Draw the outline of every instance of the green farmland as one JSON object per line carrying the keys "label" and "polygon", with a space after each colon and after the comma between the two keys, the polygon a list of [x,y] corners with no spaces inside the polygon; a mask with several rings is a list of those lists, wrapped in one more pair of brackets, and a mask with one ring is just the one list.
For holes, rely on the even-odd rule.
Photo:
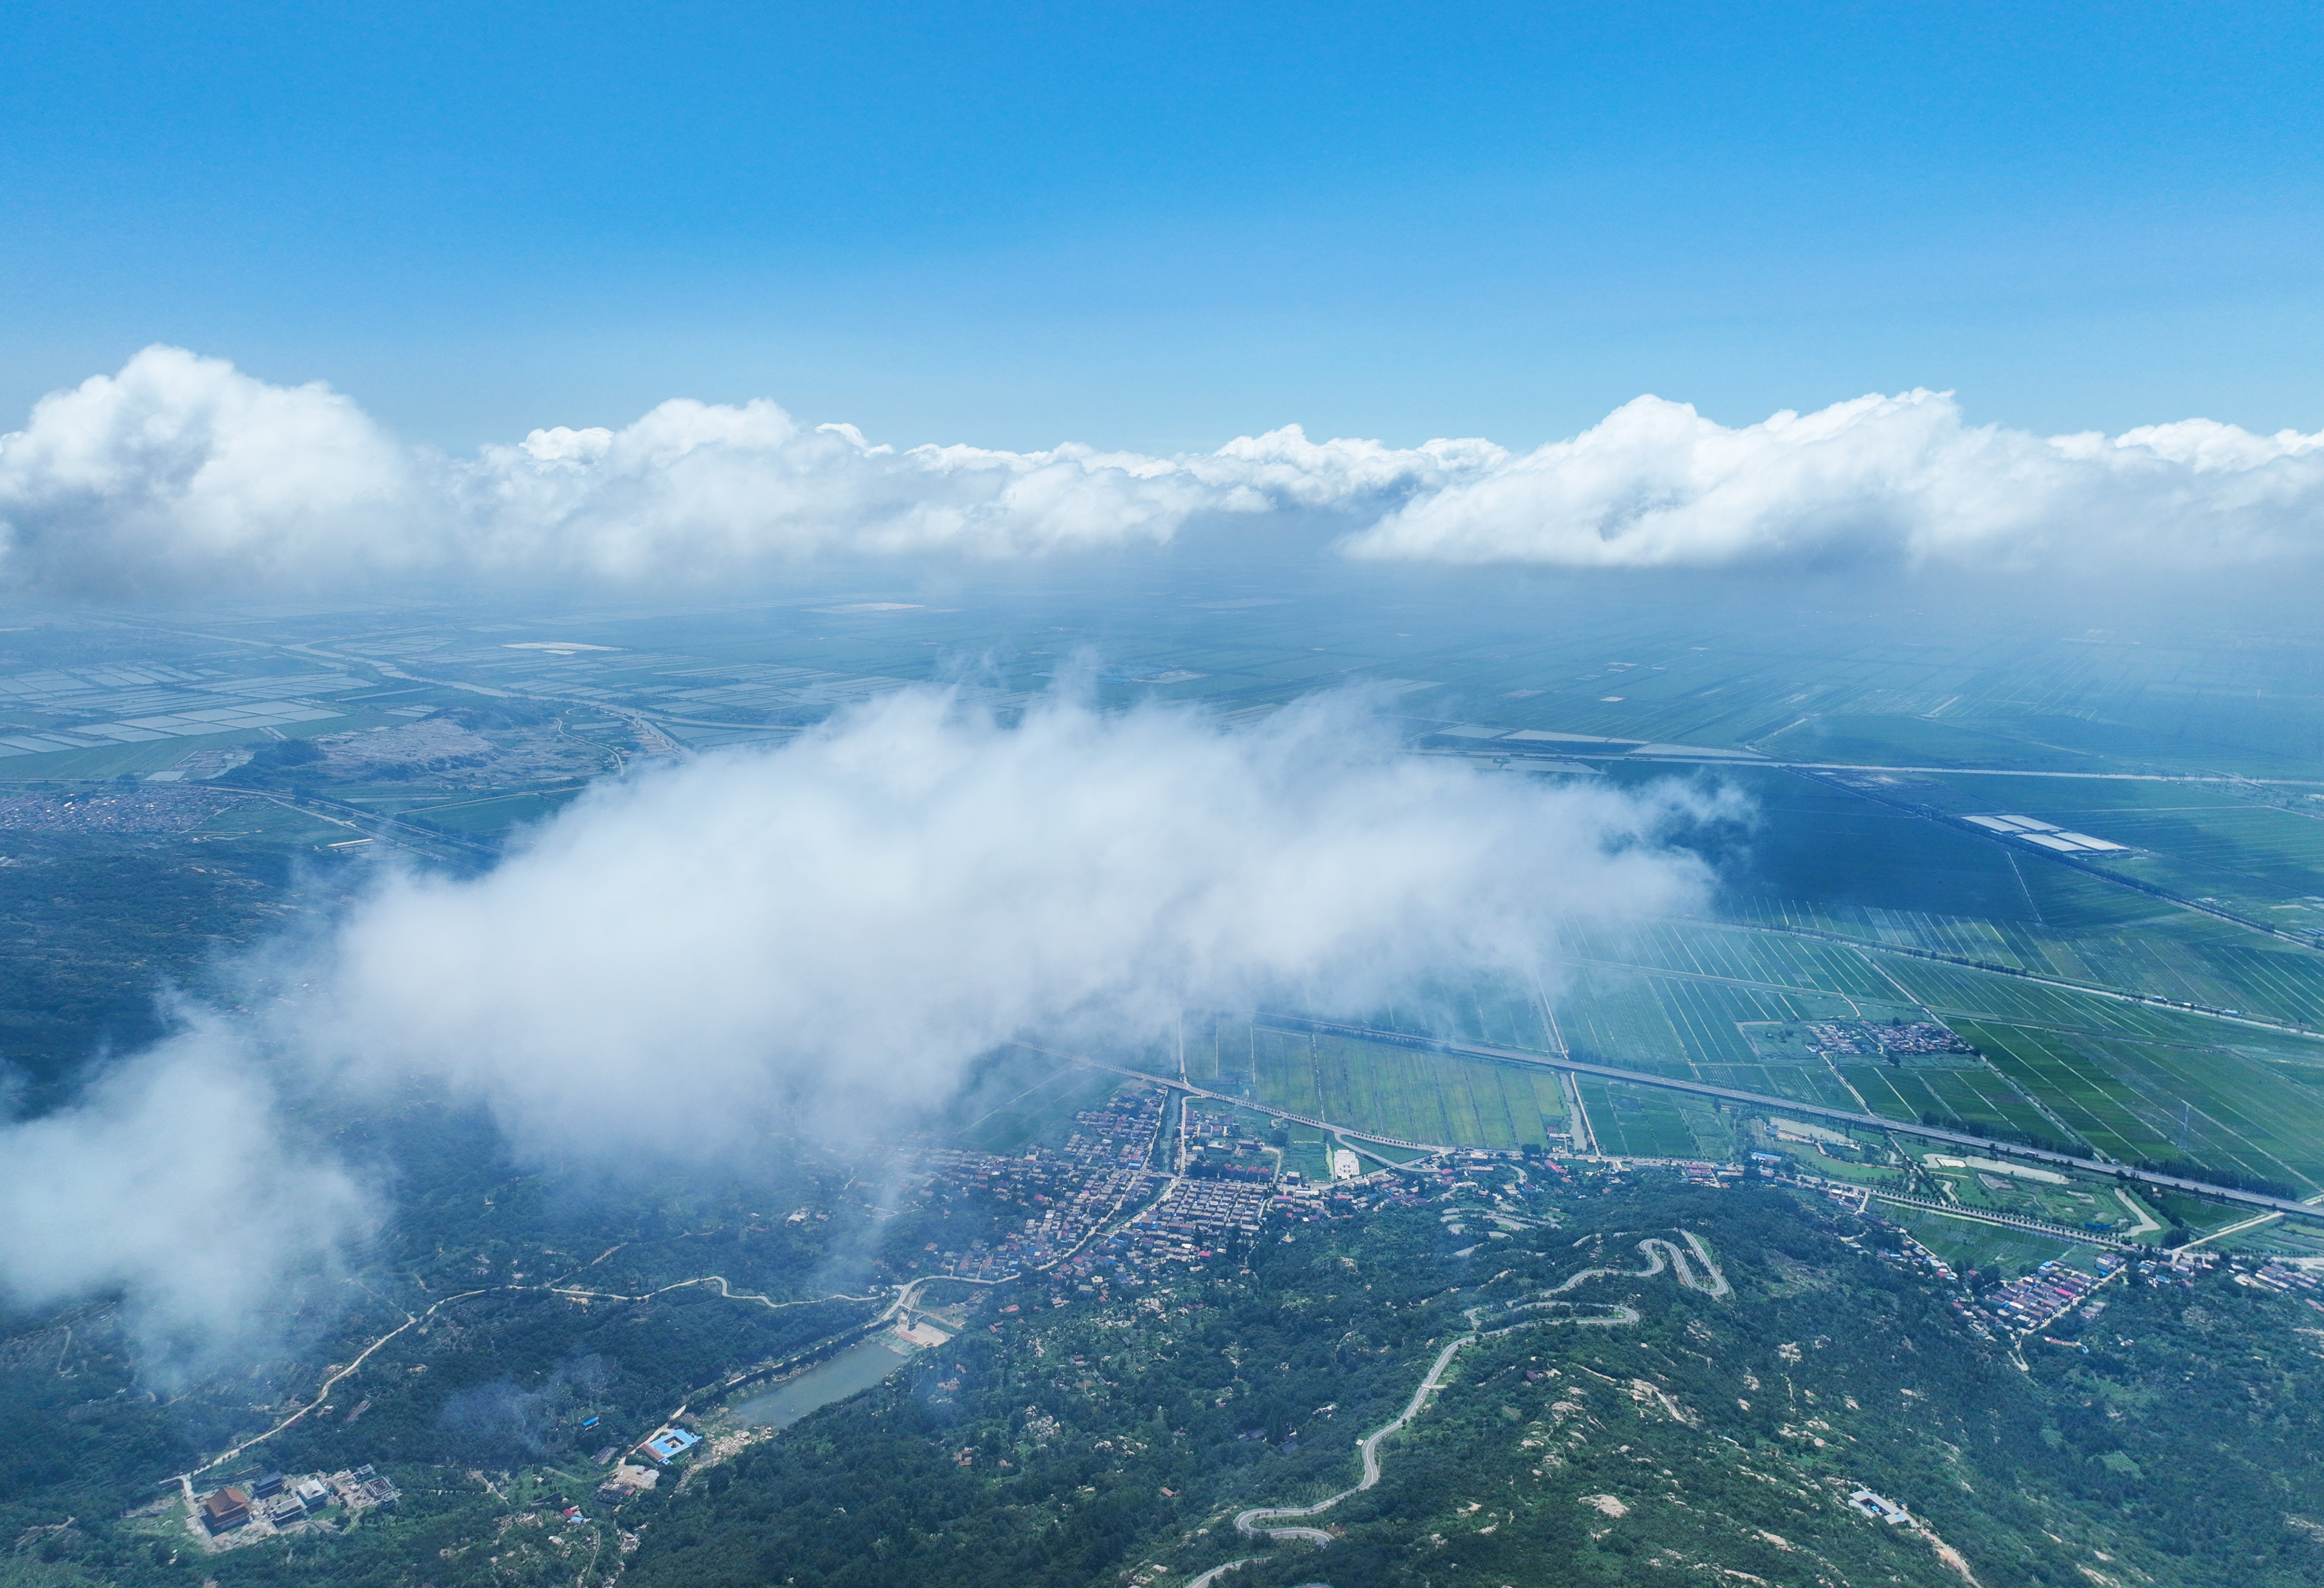
{"label": "green farmland", "polygon": [[[2301,1029],[2310,1009],[2324,1011],[2324,955],[2184,910],[2082,934],[1925,913],[1764,904],[1725,921],[1668,922],[1619,935],[1569,933],[1536,997],[1484,983],[1360,1020],[1543,1053],[1542,1070],[1228,1020],[1188,1027],[1185,1074],[1193,1085],[1397,1139],[1489,1148],[1537,1145],[1567,1133],[1565,1089],[1549,1066],[1561,1053],[1583,1060],[2142,1165],[2169,1165],[2256,1188],[2324,1191],[2324,1040]],[[1659,1157],[1727,1155],[1734,1142],[1715,1112],[1680,1094],[1584,1078],[1579,1087],[1593,1140],[1607,1153]],[[1963,1052],[1927,1057],[1820,1051],[1813,1030],[1878,1030],[1918,1024],[1945,1028],[1963,1040]],[[2266,1026],[2139,1001],[2182,993],[2236,999],[2247,1016],[2282,1011]]]}
{"label": "green farmland", "polygon": [[1186,1075],[1190,1084],[1274,1108],[1403,1140],[1508,1149],[1540,1145],[1565,1129],[1565,1105],[1558,1075],[1545,1066],[1536,1069],[1334,1037],[1281,1031],[1245,1023],[1222,1023],[1188,1037]]}

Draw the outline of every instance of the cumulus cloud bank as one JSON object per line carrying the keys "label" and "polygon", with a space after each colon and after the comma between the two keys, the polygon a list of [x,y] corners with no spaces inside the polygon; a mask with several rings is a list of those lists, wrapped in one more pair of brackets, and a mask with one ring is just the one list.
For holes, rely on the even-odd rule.
{"label": "cumulus cloud bank", "polygon": [[2048,438],[1996,426],[1968,426],[1950,395],[1917,390],[1898,397],[1867,396],[1805,415],[1786,411],[1741,429],[1716,424],[1688,405],[1642,396],[1588,431],[1416,496],[1344,545],[1356,557],[1595,568],[1702,567],[1836,559],[2014,568],[2106,564],[2196,568],[2313,556],[2324,540],[2324,436],[2285,431],[2267,438],[2203,419],[2136,429],[2110,439],[2095,433]]}
{"label": "cumulus cloud bank", "polygon": [[1733,429],[1658,397],[1637,398],[1582,435],[1519,454],[1473,438],[1400,448],[1364,440],[1311,441],[1296,424],[1202,454],[1153,456],[1066,445],[1039,452],[874,444],[848,424],[804,425],[769,401],[733,407],[673,400],[622,429],[555,428],[456,458],[399,443],[349,399],[323,386],[274,387],[215,359],[156,346],[119,371],[42,399],[23,430],[0,437],[0,580],[22,591],[73,596],[314,591],[394,576],[706,584],[770,578],[813,559],[942,555],[983,561],[1163,544],[1205,518],[1261,531],[1297,515],[1335,522],[1352,558],[1584,568],[1697,568],[1820,560],[2024,568],[2218,567],[2311,557],[2324,539],[2324,435],[2259,435],[2205,420],[2061,438],[1967,423],[1949,394],[1876,395]]}
{"label": "cumulus cloud bank", "polygon": [[1295,997],[1360,1011],[1469,969],[1531,970],[1565,921],[1607,926],[1699,904],[1709,880],[1702,863],[1670,841],[1691,823],[1731,814],[1717,798],[1673,787],[1647,793],[1551,785],[1406,754],[1352,699],[1317,699],[1244,727],[1162,706],[1111,715],[1056,698],[1006,726],[936,690],[911,690],[774,749],[723,752],[592,792],[485,876],[392,878],[281,980],[306,991],[231,1028],[217,1020],[110,1080],[78,1110],[0,1131],[10,1175],[0,1225],[0,1275],[17,1295],[40,1300],[113,1285],[186,1330],[213,1327],[308,1251],[227,1245],[220,1210],[272,1203],[315,1209],[276,1234],[344,1232],[354,1206],[344,1171],[287,1153],[246,1080],[252,1055],[304,1069],[312,1086],[422,1082],[489,1106],[519,1146],[616,1163],[664,1152],[765,1152],[773,1126],[884,1131],[943,1101],[978,1056],[1019,1035],[1111,1042],[1157,1037],[1184,1008]]}
{"label": "cumulus cloud bank", "polygon": [[1471,468],[1499,449],[1447,441],[1402,452],[1368,442],[1311,443],[1294,427],[1202,456],[1159,457],[1066,446],[1042,452],[875,445],[847,424],[803,425],[769,401],[731,407],[672,400],[622,429],[552,428],[456,459],[400,444],[347,398],[319,384],[281,388],[178,348],[143,350],[119,372],[42,399],[23,430],[0,438],[0,577],[19,588],[69,595],[196,592],[213,587],[305,590],[399,574],[703,584],[770,574],[810,559],[941,553],[983,560],[1167,541],[1197,513],[1248,514],[1397,495]]}

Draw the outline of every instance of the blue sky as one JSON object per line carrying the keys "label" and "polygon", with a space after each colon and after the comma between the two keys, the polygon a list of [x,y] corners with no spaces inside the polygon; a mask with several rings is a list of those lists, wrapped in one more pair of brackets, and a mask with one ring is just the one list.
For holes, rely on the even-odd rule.
{"label": "blue sky", "polygon": [[1204,6],[286,5],[10,5],[0,17],[0,425],[42,392],[108,368],[156,339],[227,357],[271,381],[329,380],[404,434],[460,448],[546,424],[620,424],[663,396],[772,397],[807,418],[852,420],[877,437],[1029,448],[1065,439],[1167,451],[1297,420],[1314,435],[1488,435],[1519,447],[1577,429],[1642,391],[1692,402],[1729,422],[1914,384],[1957,389],[1970,416],[2056,431],[2207,414],[2258,429],[2324,428],[2324,227],[2319,225],[2324,13],[2295,5]]}

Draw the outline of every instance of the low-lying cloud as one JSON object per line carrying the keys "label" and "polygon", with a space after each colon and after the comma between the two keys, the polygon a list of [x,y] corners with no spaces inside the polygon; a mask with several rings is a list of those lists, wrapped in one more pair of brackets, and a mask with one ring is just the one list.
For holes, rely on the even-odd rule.
{"label": "low-lying cloud", "polygon": [[370,1219],[373,1203],[347,1168],[299,1149],[285,1132],[273,1090],[251,1063],[246,1034],[205,1015],[181,1034],[100,1077],[75,1105],[32,1121],[0,1124],[0,1299],[40,1306],[108,1290],[125,1297],[129,1324],[152,1360],[199,1358],[208,1343],[249,1333],[260,1311],[293,1278],[327,1269]]}
{"label": "low-lying cloud", "polygon": [[[1736,813],[1723,797],[1674,784],[1638,793],[1485,771],[1458,761],[1411,756],[1356,697],[1315,698],[1249,725],[1160,706],[1111,715],[1059,697],[1009,725],[932,688],[907,691],[774,748],[720,752],[593,790],[484,876],[392,876],[317,946],[286,947],[261,968],[290,995],[234,1021],[216,1016],[106,1081],[78,1109],[0,1130],[0,1155],[13,1168],[0,1208],[0,1281],[26,1301],[117,1287],[162,1334],[217,1332],[360,1224],[361,1204],[345,1170],[289,1150],[256,1076],[272,1072],[346,1099],[425,1089],[489,1107],[519,1149],[610,1165],[764,1154],[787,1128],[862,1137],[895,1132],[942,1103],[981,1055],[1018,1036],[1118,1045],[1157,1038],[1184,1009],[1285,999],[1361,1012],[1471,972],[1532,973],[1567,922],[1607,928],[1702,904],[1709,870],[1673,839]],[[254,1226],[244,1209],[298,1206],[300,1217]]]}
{"label": "low-lying cloud", "polygon": [[1164,545],[1202,522],[1237,525],[1246,536],[1323,522],[1353,559],[1592,568],[1711,568],[1831,562],[2031,569],[2228,568],[2310,558],[2324,540],[2324,435],[2259,435],[2205,420],[2059,438],[1966,421],[1950,395],[1915,390],[1729,429],[1679,403],[1642,396],[1580,436],[1517,454],[1484,439],[1440,439],[1406,449],[1366,440],[1312,441],[1294,424],[1205,453],[1156,456],[1064,445],[1043,452],[875,443],[847,424],[805,425],[768,401],[732,406],[672,400],[622,429],[550,428],[456,458],[401,443],[346,397],[320,385],[274,387],[217,360],[156,346],[120,370],[41,400],[23,430],[0,437],[0,581],[22,592],[80,596],[318,592],[390,577],[706,585],[775,578],[801,566],[838,559],[943,557],[980,563]]}
{"label": "low-lying cloud", "polygon": [[429,1073],[490,1104],[517,1140],[623,1152],[743,1145],[779,1119],[890,1120],[947,1094],[973,1058],[1009,1039],[1040,1032],[1113,1042],[1155,1037],[1187,1007],[1298,998],[1344,1010],[1379,1007],[1425,979],[1466,970],[1532,971],[1561,919],[1620,922],[1699,899],[1706,870],[1664,838],[1709,810],[1705,797],[1672,789],[1647,797],[1481,773],[1444,760],[1410,757],[1351,699],[1312,700],[1248,728],[1158,706],[1114,715],[1052,698],[1009,727],[936,690],[912,690],[779,749],[728,752],[599,790],[486,877],[397,879],[347,923],[312,979],[322,993],[294,1011],[299,1043],[339,1068]]}

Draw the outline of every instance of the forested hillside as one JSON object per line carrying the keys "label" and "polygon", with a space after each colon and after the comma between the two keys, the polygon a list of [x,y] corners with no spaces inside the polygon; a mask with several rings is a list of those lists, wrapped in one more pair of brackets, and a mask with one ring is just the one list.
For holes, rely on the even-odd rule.
{"label": "forested hillside", "polygon": [[[1581,1196],[1560,1206],[1560,1224],[1453,1255],[1465,1242],[1416,1210],[1261,1244],[1249,1271],[1200,1276],[1146,1308],[1074,1306],[969,1335],[918,1371],[624,1515],[644,1541],[630,1574],[645,1584],[1093,1583],[1148,1565],[1181,1571],[1260,1554],[1236,1581],[1268,1584],[1645,1583],[1705,1565],[1770,1581],[1960,1583],[1952,1551],[1985,1583],[2087,1583],[2089,1571],[2167,1584],[2306,1584],[2324,1569],[2324,1386],[2309,1306],[2215,1278],[2197,1290],[2110,1288],[2112,1306],[2074,1347],[2032,1342],[2024,1363],[1958,1324],[1934,1282],[1879,1253],[1882,1233],[1764,1187],[1727,1193],[1647,1188]],[[1237,1537],[1229,1518],[1240,1508],[1309,1500],[1354,1482],[1353,1437],[1390,1417],[1470,1306],[1500,1310],[1600,1260],[1638,1270],[1637,1239],[1699,1231],[1735,1288],[1725,1299],[1656,1277],[1604,1279],[1574,1289],[1574,1307],[1468,1348],[1434,1406],[1384,1448],[1384,1481],[1320,1518],[1343,1535],[1322,1551]],[[1904,1504],[1918,1523],[1882,1525],[1846,1503],[1858,1485]]]}

